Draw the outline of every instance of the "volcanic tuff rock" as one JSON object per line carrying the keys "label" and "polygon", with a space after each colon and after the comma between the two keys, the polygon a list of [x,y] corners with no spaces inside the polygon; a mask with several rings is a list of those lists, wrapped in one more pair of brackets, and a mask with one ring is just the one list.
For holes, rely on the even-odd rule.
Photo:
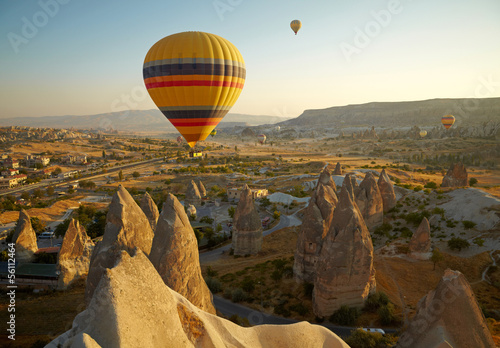
{"label": "volcanic tuff rock", "polygon": [[241,327],[227,320],[205,312],[199,309],[182,296],[166,286],[146,256],[139,251],[133,258],[124,251],[115,266],[104,274],[87,309],[76,316],[72,328],[48,344],[46,348],[55,348],[59,345],[64,348],[90,347],[94,348],[165,347],[177,348],[194,347],[260,347],[264,348],[279,347],[290,347],[311,348],[316,347],[349,348],[340,338],[326,328],[304,322],[288,325],[260,325],[247,328]]}
{"label": "volcanic tuff rock", "polygon": [[198,245],[195,235],[183,206],[174,195],[169,194],[166,201],[163,206],[162,211],[158,223],[149,258],[165,283],[173,290],[184,296],[193,304],[203,310],[215,314],[215,309],[212,303],[212,296],[202,276],[199,260]]}
{"label": "volcanic tuff rock", "polygon": [[201,198],[202,198],[197,184],[196,184],[192,179],[188,185],[185,198],[185,202],[188,204],[199,205],[201,204]]}
{"label": "volcanic tuff rock", "polygon": [[149,256],[154,235],[148,220],[144,213],[124,187],[120,185],[117,191],[114,195],[110,204],[108,213],[106,217],[106,223],[105,232],[102,241],[97,245],[92,254],[85,293],[85,300],[88,305],[94,291],[106,269],[112,267],[123,249],[131,255],[136,247]]}
{"label": "volcanic tuff rock", "polygon": [[342,166],[341,168],[340,162],[337,162],[336,166],[334,170],[333,175],[342,175]]}
{"label": "volcanic tuff rock", "polygon": [[375,272],[373,261],[373,247],[370,235],[362,216],[349,191],[347,185],[343,185],[339,198],[339,202],[334,211],[331,226],[323,242],[316,269],[316,275],[313,293],[313,312],[320,317],[329,316],[343,305],[347,305],[351,307],[361,307],[369,294],[376,289]]}
{"label": "volcanic tuff rock", "polygon": [[232,247],[234,251],[234,255],[239,255],[256,254],[261,250],[262,242],[262,223],[254,203],[251,190],[246,184],[241,193],[239,201],[234,215],[233,224]]}
{"label": "volcanic tuff rock", "polygon": [[155,231],[159,214],[158,208],[154,201],[148,193],[146,192],[142,197],[140,203],[140,208],[142,209],[146,216],[149,221],[151,227],[153,231]]}
{"label": "volcanic tuff rock", "polygon": [[444,342],[455,348],[467,348],[471,347],[478,348],[491,348],[495,346],[484,316],[478,304],[473,291],[462,273],[447,269],[437,287],[431,291],[419,301],[416,313],[405,332],[401,335],[396,348],[420,348],[437,347]]}
{"label": "volcanic tuff rock", "polygon": [[421,253],[425,253],[430,251],[431,246],[430,233],[430,227],[429,222],[425,216],[416,231],[413,235],[411,239],[409,244],[409,248],[411,252]]}
{"label": "volcanic tuff rock", "polygon": [[15,243],[16,253],[16,261],[23,263],[28,263],[32,261],[34,256],[34,253],[38,251],[37,240],[36,234],[31,224],[30,217],[26,211],[22,209],[19,214],[19,216],[13,237],[12,242]]}
{"label": "volcanic tuff rock", "polygon": [[198,179],[197,182],[197,184],[201,197],[205,197],[206,195],[206,190],[204,185],[201,180]]}
{"label": "volcanic tuff rock", "polygon": [[301,281],[314,282],[316,271],[316,264],[322,245],[323,239],[330,227],[334,210],[338,202],[335,185],[329,171],[325,168],[320,175],[318,180],[318,184],[313,192],[307,208],[306,208],[298,238],[293,267],[295,279],[299,282]]}
{"label": "volcanic tuff rock", "polygon": [[383,222],[383,203],[381,194],[376,181],[372,173],[368,172],[359,186],[355,199],[357,205],[364,219],[366,226],[370,230],[382,224]]}
{"label": "volcanic tuff rock", "polygon": [[58,264],[57,266],[60,273],[58,281],[58,289],[65,289],[74,281],[88,273],[91,255],[94,248],[94,244],[86,232],[83,226],[81,226],[77,220],[72,219],[65,234],[58,256]]}
{"label": "volcanic tuff rock", "polygon": [[378,184],[382,198],[383,202],[383,211],[386,212],[391,209],[396,205],[396,197],[393,185],[386,172],[384,168],[380,174],[378,181]]}
{"label": "volcanic tuff rock", "polygon": [[352,199],[353,201],[355,198],[356,190],[358,187],[356,179],[354,174],[350,173],[345,175],[342,185],[342,188],[346,188]]}
{"label": "volcanic tuff rock", "polygon": [[460,163],[455,163],[451,165],[451,166],[444,177],[441,186],[444,187],[459,187],[468,186],[468,176],[467,171],[464,165]]}

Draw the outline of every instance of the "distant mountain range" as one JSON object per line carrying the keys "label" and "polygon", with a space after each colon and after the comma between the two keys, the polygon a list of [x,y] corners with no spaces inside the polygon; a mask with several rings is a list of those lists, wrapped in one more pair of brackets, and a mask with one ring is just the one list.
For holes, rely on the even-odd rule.
{"label": "distant mountain range", "polygon": [[[100,129],[136,132],[146,131],[157,132],[168,132],[176,130],[159,110],[152,109],[150,110],[132,110],[121,112],[106,113],[102,114],[77,116],[72,115],[66,116],[19,117],[17,118],[0,118],[0,126],[25,126],[45,128],[66,128],[87,129]],[[228,113],[217,127],[221,128],[239,126],[255,126],[280,122],[290,118],[262,115],[251,115]]]}
{"label": "distant mountain range", "polygon": [[353,126],[368,126],[396,128],[401,127],[440,125],[441,117],[447,114],[454,115],[457,124],[463,126],[477,125],[490,121],[500,121],[500,98],[487,98],[483,99],[463,98],[461,99],[436,99],[420,101],[400,102],[374,102],[370,103],[304,111],[299,117],[279,123],[280,126],[296,126],[310,128],[318,127],[329,128],[339,128]]}

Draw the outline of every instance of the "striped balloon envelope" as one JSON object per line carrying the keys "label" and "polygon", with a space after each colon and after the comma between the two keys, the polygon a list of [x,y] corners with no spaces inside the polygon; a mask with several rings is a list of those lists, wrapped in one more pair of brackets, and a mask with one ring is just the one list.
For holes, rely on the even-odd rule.
{"label": "striped balloon envelope", "polygon": [[146,87],[152,99],[160,110],[193,148],[198,141],[205,140],[234,104],[238,98],[244,85],[246,74],[245,63],[238,49],[226,39],[213,34],[201,32],[183,32],[168,36],[160,40],[151,47],[146,56],[143,67],[143,76]]}
{"label": "striped balloon envelope", "polygon": [[455,121],[455,117],[451,115],[446,115],[442,117],[441,121],[443,125],[446,129],[448,129],[453,125]]}

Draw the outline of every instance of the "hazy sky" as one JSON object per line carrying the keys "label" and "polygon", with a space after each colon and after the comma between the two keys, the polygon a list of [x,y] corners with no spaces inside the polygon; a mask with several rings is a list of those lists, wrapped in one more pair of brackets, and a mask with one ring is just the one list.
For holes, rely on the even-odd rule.
{"label": "hazy sky", "polygon": [[[180,0],[136,1],[114,0],[56,0],[26,1],[0,0],[0,117],[97,114],[127,109],[150,109],[156,107],[145,92],[142,76],[143,60],[150,47],[158,40],[173,33],[193,30],[214,33],[231,41],[240,51],[246,63],[247,79],[241,96],[230,112],[296,117],[304,110],[375,101],[394,101],[470,97],[500,97],[500,0],[364,0]],[[302,28],[296,37],[288,25],[293,18],[302,20]]]}

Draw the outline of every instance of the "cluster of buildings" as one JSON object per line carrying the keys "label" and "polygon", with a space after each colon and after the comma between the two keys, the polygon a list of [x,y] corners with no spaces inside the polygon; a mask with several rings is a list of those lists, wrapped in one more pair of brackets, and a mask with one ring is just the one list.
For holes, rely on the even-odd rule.
{"label": "cluster of buildings", "polygon": [[8,127],[0,127],[0,143],[3,143],[22,140],[24,141],[31,140],[39,140],[43,141],[54,140],[79,139],[100,138],[102,134],[91,131],[83,131],[72,129],[39,128],[23,126],[12,126]]}

